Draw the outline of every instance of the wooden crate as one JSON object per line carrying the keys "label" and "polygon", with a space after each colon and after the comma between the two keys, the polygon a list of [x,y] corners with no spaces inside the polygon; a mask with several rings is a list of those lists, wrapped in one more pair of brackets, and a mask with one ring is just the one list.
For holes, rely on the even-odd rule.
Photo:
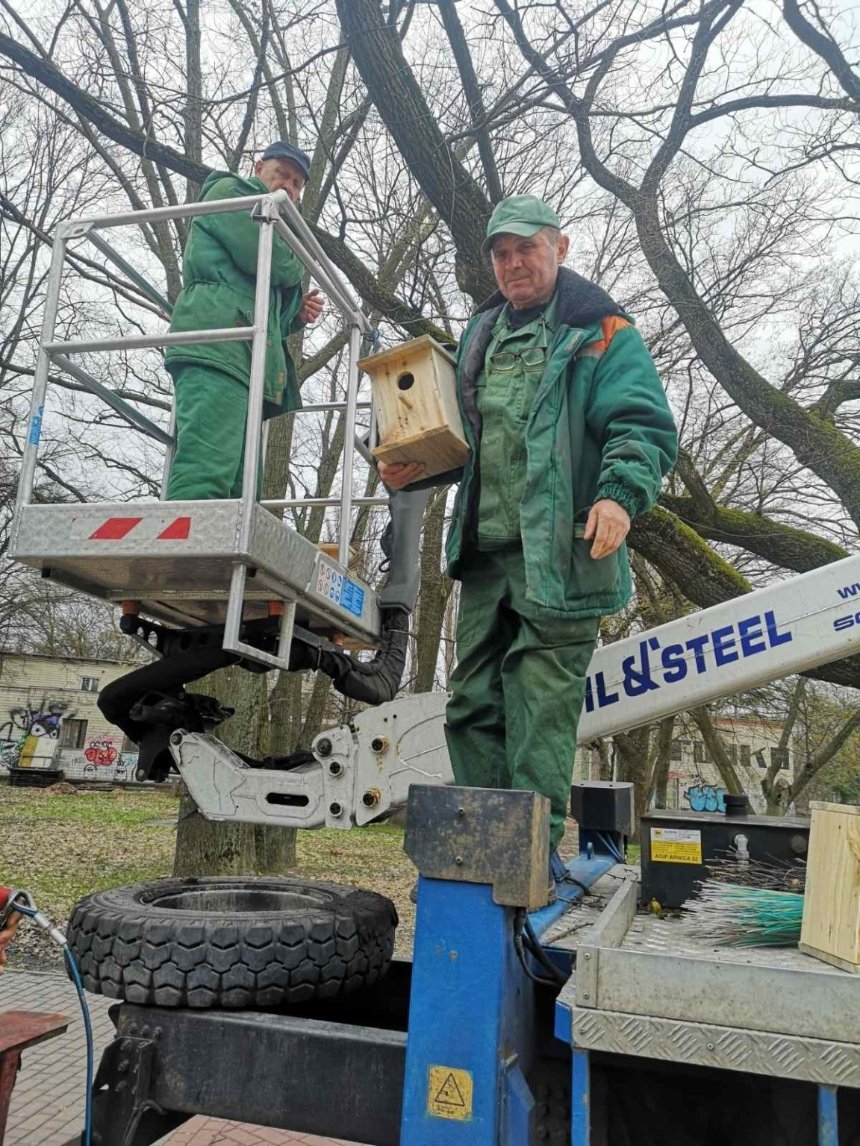
{"label": "wooden crate", "polygon": [[[339,562],[339,543],[335,542],[318,543],[319,549],[334,560]],[[359,549],[355,546],[350,544],[348,558],[348,569],[353,569],[359,557]]]}
{"label": "wooden crate", "polygon": [[813,802],[810,806],[812,814],[800,950],[847,971],[860,972],[860,806]]}
{"label": "wooden crate", "polygon": [[464,434],[457,400],[453,356],[430,336],[426,335],[363,360],[358,365],[371,376],[378,423],[379,443],[372,452],[382,463],[421,462],[426,468],[423,476],[428,477],[461,467],[468,458],[469,450]]}

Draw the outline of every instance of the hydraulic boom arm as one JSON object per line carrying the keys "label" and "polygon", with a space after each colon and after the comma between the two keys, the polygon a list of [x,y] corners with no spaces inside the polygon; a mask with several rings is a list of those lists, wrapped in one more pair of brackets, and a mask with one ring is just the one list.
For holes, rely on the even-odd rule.
{"label": "hydraulic boom arm", "polygon": [[[578,739],[584,743],[847,656],[860,649],[860,559],[857,555],[598,649],[592,661]],[[353,827],[383,817],[405,803],[411,783],[446,784],[453,781],[444,735],[445,693],[425,693],[400,698],[362,712],[354,721],[324,732],[312,743],[313,760],[286,771],[252,768],[211,735],[177,730],[171,739],[170,752],[199,809],[208,818],[299,827]]]}

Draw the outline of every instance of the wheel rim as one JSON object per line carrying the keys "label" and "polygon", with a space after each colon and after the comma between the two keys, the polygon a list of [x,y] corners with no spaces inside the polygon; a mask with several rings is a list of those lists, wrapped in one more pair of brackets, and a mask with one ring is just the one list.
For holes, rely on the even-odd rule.
{"label": "wheel rim", "polygon": [[140,898],[142,902],[159,910],[189,911],[211,915],[264,914],[302,912],[330,907],[332,899],[331,895],[321,890],[264,885],[257,887],[245,885],[238,887],[227,882],[176,888],[153,889]]}

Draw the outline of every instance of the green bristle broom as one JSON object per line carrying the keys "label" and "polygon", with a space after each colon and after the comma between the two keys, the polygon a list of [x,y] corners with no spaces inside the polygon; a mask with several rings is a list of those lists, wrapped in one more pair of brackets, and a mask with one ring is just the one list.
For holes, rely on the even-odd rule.
{"label": "green bristle broom", "polygon": [[804,900],[806,864],[752,861],[740,865],[735,858],[709,864],[713,878],[703,881],[696,898],[686,908],[696,922],[698,934],[717,945],[739,947],[757,946],[794,947],[800,940]]}
{"label": "green bristle broom", "polygon": [[703,882],[698,898],[689,904],[687,909],[699,924],[698,934],[713,941],[717,946],[768,946],[785,947],[796,946],[800,940],[804,898],[802,894],[721,883],[717,881],[709,880]]}

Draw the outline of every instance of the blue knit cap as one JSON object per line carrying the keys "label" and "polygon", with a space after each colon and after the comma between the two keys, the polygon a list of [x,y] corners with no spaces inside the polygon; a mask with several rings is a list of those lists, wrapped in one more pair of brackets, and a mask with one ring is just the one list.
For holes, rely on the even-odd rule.
{"label": "blue knit cap", "polygon": [[281,158],[291,160],[300,169],[306,181],[309,177],[310,159],[306,153],[288,142],[282,141],[276,141],[268,146],[262,154],[261,159],[265,160]]}

